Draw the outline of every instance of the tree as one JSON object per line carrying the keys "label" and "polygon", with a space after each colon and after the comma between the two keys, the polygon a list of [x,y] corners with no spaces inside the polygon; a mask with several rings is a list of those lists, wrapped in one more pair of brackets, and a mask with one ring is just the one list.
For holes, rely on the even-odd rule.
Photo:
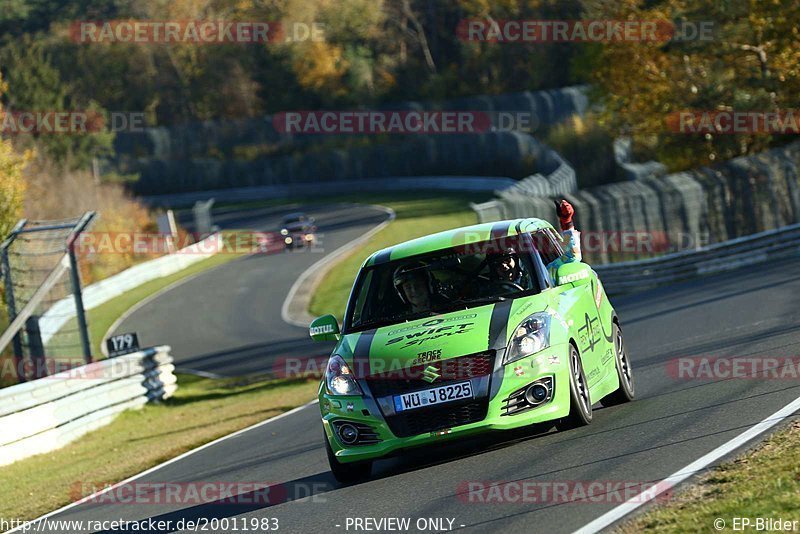
{"label": "tree", "polygon": [[680,111],[776,111],[794,108],[800,87],[800,55],[794,23],[800,16],[800,5],[796,2],[750,0],[743,2],[664,0],[643,4],[633,0],[614,2],[603,0],[584,0],[587,18],[673,21],[679,26],[688,22],[713,21],[712,41],[693,40],[637,43],[613,42],[586,49],[592,59],[584,61],[584,73],[597,87],[599,100],[604,104],[604,122],[614,133],[632,136],[636,150],[641,154],[662,160],[674,171],[761,151],[784,140],[775,135],[742,133],[735,135],[708,133],[688,134],[670,132],[668,120]]}
{"label": "tree", "polygon": [[[20,217],[24,199],[25,183],[23,176],[23,171],[28,161],[31,157],[31,153],[25,153],[21,155],[15,151],[10,141],[0,138],[0,239],[4,239]],[[5,91],[6,86],[0,77],[0,96]],[[0,118],[4,112],[0,105]]]}

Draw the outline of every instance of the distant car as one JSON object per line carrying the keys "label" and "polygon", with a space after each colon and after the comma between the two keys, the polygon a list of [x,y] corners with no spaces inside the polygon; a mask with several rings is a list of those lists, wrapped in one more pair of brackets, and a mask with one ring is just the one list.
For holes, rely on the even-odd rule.
{"label": "distant car", "polygon": [[319,401],[329,462],[334,476],[342,482],[369,476],[372,461],[415,447],[439,448],[444,442],[481,432],[509,429],[550,422],[564,428],[590,424],[594,402],[609,406],[634,399],[632,373],[617,315],[596,274],[588,264],[575,261],[557,266],[562,253],[560,237],[548,222],[537,219],[520,219],[461,228],[424,237],[373,253],[364,263],[356,279],[347,308],[342,330],[332,314],[312,321],[309,332],[314,340],[336,342],[319,389]]}
{"label": "distant car", "polygon": [[298,212],[286,215],[282,220],[280,233],[287,249],[302,247],[313,245],[316,239],[316,228],[314,218],[310,217],[303,213]]}

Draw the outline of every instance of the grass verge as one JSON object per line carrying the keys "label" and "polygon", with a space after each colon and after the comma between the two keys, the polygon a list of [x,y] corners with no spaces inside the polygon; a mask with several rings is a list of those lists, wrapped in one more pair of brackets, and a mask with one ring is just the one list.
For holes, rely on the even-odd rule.
{"label": "grass verge", "polygon": [[445,196],[411,196],[387,198],[374,198],[369,201],[394,209],[396,216],[395,220],[364,244],[338,262],[325,276],[311,300],[309,311],[312,315],[334,314],[341,320],[352,283],[363,261],[374,251],[405,241],[440,231],[477,223],[476,215],[469,206],[469,202],[480,200],[471,196],[449,194]]}
{"label": "grass verge", "polygon": [[3,497],[0,501],[0,518],[31,520],[105,486],[119,481],[217,438],[277,415],[314,399],[318,381],[265,380],[246,382],[239,380],[211,380],[188,375],[179,375],[179,388],[174,397],[163,403],[124,412],[110,424],[86,435],[65,447],[50,453],[34,456],[0,468],[0,485],[3,489]]}
{"label": "grass verge", "polygon": [[723,520],[727,530],[734,530],[734,518],[748,518],[755,522],[756,518],[770,518],[800,521],[800,464],[797,459],[800,455],[800,421],[795,420],[789,427],[774,434],[764,442],[735,460],[724,464],[703,477],[698,483],[676,494],[674,500],[658,506],[622,525],[617,531],[626,534],[642,532],[707,532],[715,530],[715,520]]}

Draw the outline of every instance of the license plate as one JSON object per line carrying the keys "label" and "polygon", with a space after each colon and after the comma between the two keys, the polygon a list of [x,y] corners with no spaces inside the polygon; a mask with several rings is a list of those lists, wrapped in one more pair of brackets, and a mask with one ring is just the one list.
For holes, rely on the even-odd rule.
{"label": "license plate", "polygon": [[394,404],[396,412],[414,409],[451,402],[463,399],[473,398],[473,395],[470,381],[465,382],[436,387],[425,390],[394,396]]}

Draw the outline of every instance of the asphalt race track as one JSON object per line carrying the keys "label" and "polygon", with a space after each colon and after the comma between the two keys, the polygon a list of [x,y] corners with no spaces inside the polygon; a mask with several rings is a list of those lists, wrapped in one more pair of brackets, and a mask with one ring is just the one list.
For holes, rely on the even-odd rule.
{"label": "asphalt race track", "polygon": [[246,229],[260,231],[277,231],[282,216],[289,211],[303,211],[315,217],[320,234],[318,245],[310,249],[298,249],[275,254],[257,254],[232,261],[179,284],[133,312],[116,328],[116,332],[139,332],[140,346],[171,345],[178,371],[199,371],[225,376],[236,376],[254,373],[270,373],[279,358],[319,355],[325,350],[310,340],[307,329],[286,324],[281,317],[281,306],[290,287],[302,272],[327,254],[355,239],[387,218],[385,211],[362,207],[355,211],[350,205],[335,205],[330,207],[300,206],[289,209],[270,208],[215,217],[215,222],[223,229]]}
{"label": "asphalt race track", "polygon": [[[446,447],[418,451],[409,457],[377,462],[374,480],[344,487],[337,484],[328,470],[316,404],[197,452],[140,478],[137,482],[267,482],[281,485],[275,503],[178,505],[85,503],[50,519],[164,520],[230,518],[278,518],[280,532],[354,532],[346,518],[410,518],[412,527],[419,518],[453,519],[453,528],[477,532],[572,532],[617,505],[620,501],[597,503],[528,502],[491,504],[472,502],[464,490],[466,481],[612,481],[653,482],[661,480],[739,434],[800,396],[800,382],[789,379],[738,379],[717,381],[674,378],[668,371],[668,361],[685,356],[797,357],[800,347],[800,259],[746,269],[612,300],[620,315],[635,374],[638,399],[634,403],[605,410],[597,405],[592,425],[563,433],[540,428],[538,432],[503,434]],[[171,343],[180,366],[225,374],[252,372],[268,367],[273,356],[310,350],[305,331],[281,323],[280,306],[291,282],[317,258],[292,254],[247,258],[218,268],[169,291],[132,315],[120,330],[138,330],[143,343]],[[381,218],[371,212],[332,208],[314,213],[327,233],[326,248],[331,250],[358,235]],[[327,220],[343,222],[339,229],[325,229]],[[712,525],[692,525],[690,529],[713,530]],[[275,222],[259,218],[258,225],[266,226]]]}

